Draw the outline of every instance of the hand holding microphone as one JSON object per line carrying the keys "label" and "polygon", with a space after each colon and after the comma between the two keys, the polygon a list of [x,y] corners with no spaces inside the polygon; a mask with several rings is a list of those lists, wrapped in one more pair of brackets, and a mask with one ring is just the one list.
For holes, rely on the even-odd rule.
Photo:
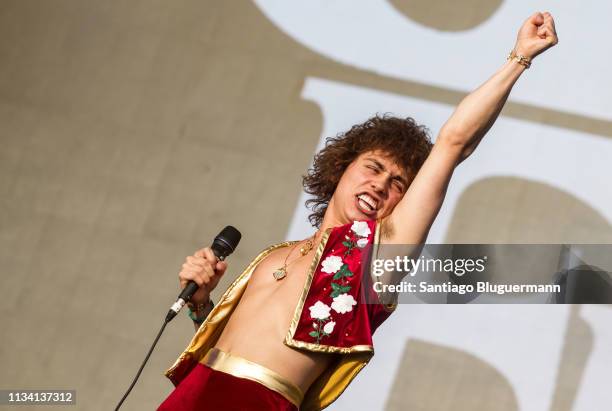
{"label": "hand holding microphone", "polygon": [[195,304],[205,303],[209,300],[210,293],[217,285],[227,268],[227,263],[224,261],[219,261],[210,247],[206,247],[197,251],[191,256],[186,257],[185,263],[182,265],[182,269],[179,273],[180,289],[185,289],[190,281],[195,282],[199,288],[191,297],[191,302]]}
{"label": "hand holding microphone", "polygon": [[215,238],[211,247],[204,248],[195,252],[193,256],[188,256],[179,275],[180,283],[183,289],[177,300],[171,307],[166,317],[166,322],[172,320],[180,310],[187,302],[192,301],[196,304],[208,301],[211,292],[216,286],[227,268],[227,264],[223,260],[234,251],[241,238],[241,234],[238,230],[231,226],[226,226]]}

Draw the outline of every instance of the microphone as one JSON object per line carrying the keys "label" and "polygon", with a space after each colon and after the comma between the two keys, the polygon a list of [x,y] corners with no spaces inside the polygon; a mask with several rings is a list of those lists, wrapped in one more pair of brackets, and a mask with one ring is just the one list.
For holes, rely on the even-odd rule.
{"label": "microphone", "polygon": [[[241,234],[237,229],[232,226],[226,226],[215,238],[211,247],[212,250],[218,261],[222,261],[235,250],[241,238]],[[189,302],[194,293],[198,290],[199,287],[196,282],[190,280],[185,288],[181,292],[176,301],[171,307],[166,317],[166,322],[171,321],[178,313],[187,302]]]}

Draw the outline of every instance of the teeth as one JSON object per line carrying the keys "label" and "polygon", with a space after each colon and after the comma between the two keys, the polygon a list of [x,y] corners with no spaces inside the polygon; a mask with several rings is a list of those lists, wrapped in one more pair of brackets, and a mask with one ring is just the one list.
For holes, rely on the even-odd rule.
{"label": "teeth", "polygon": [[361,207],[367,210],[372,211],[373,211],[373,208],[367,203],[360,198],[358,198],[359,203]]}
{"label": "teeth", "polygon": [[367,194],[362,194],[358,196],[358,198],[367,204],[372,210],[376,209],[377,203],[377,201],[373,198]]}

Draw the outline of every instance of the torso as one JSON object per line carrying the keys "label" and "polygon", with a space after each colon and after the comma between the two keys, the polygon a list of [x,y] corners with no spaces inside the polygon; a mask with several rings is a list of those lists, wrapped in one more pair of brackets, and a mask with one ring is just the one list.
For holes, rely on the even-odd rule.
{"label": "torso", "polygon": [[[302,293],[307,274],[318,244],[315,244],[312,251],[289,265],[286,277],[278,282],[271,274],[282,265],[292,246],[275,249],[262,261],[257,266],[251,276],[245,291],[215,346],[221,350],[239,356],[268,368],[284,377],[305,392],[312,383],[335,357],[334,354],[317,353],[290,348],[283,343],[293,317],[298,300]],[[296,248],[289,258],[288,263],[300,255]]]}

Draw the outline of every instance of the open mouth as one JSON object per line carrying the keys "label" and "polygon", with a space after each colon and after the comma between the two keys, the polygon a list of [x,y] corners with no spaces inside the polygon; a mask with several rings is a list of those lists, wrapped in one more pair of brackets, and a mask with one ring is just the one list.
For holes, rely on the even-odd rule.
{"label": "open mouth", "polygon": [[378,200],[374,198],[366,193],[363,193],[356,196],[356,201],[357,207],[360,211],[369,216],[374,215],[378,208]]}

